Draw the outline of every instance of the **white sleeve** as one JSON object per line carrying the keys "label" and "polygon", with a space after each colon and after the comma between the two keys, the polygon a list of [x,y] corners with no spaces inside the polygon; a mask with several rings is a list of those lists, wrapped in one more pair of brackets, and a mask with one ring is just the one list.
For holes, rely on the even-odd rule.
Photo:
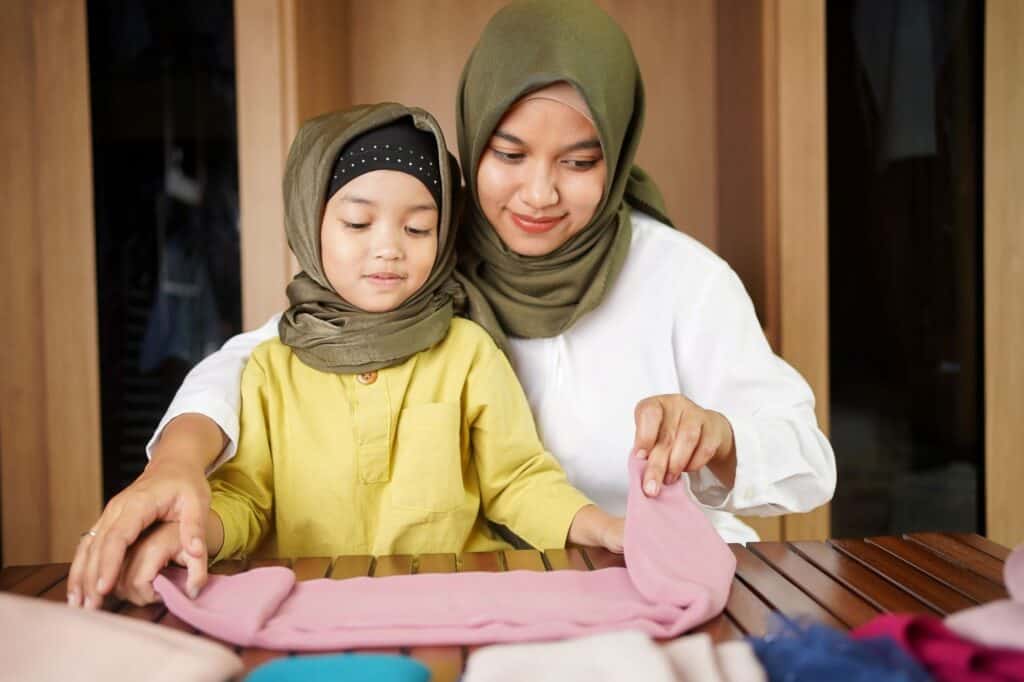
{"label": "white sleeve", "polygon": [[207,471],[207,475],[235,455],[239,433],[239,416],[242,372],[253,350],[263,342],[278,336],[278,325],[281,315],[275,315],[260,328],[232,337],[217,351],[206,357],[189,372],[164,415],[146,447],[146,456],[151,458],[153,449],[169,421],[184,413],[198,413],[208,417],[218,424],[229,440],[227,445]]}
{"label": "white sleeve", "polygon": [[832,447],[816,423],[814,394],[800,374],[772,351],[763,332],[750,299],[739,278],[727,265],[712,275],[699,305],[677,319],[673,340],[683,393],[702,407],[723,413],[733,427],[737,456],[737,467],[734,485],[730,491],[707,467],[689,477],[691,490],[701,503],[711,508],[748,515],[767,515],[806,512],[831,500],[836,484],[836,466]]}

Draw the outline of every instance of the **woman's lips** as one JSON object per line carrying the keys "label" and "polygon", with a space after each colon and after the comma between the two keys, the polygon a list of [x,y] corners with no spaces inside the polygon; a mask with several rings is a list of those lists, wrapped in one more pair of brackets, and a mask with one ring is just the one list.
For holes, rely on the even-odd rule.
{"label": "woman's lips", "polygon": [[545,217],[538,218],[510,212],[511,218],[520,229],[532,234],[540,234],[549,231],[562,221],[565,216]]}

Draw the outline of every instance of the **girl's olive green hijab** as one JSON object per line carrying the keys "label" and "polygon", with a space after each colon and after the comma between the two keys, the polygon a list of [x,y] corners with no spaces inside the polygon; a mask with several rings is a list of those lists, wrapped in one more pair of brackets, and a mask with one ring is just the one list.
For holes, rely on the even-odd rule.
{"label": "girl's olive green hijab", "polygon": [[[459,174],[457,165],[448,153],[440,127],[431,115],[420,109],[387,103],[326,114],[304,123],[291,147],[284,175],[285,226],[289,244],[302,270],[286,288],[290,306],[279,323],[279,336],[305,364],[322,371],[338,373],[358,373],[396,365],[445,338],[453,315],[463,307],[463,292],[453,276],[455,264],[454,232]],[[320,232],[332,170],[342,148],[353,138],[407,116],[417,128],[432,133],[436,139],[442,192],[442,202],[439,221],[437,255],[430,275],[420,290],[391,312],[370,313],[353,306],[335,292],[323,271]]]}
{"label": "girl's olive green hijab", "polygon": [[[554,337],[570,328],[583,314],[598,307],[623,266],[631,240],[630,206],[635,207],[669,224],[658,188],[633,161],[639,141],[644,115],[643,83],[627,35],[605,12],[588,0],[528,0],[511,3],[496,14],[486,26],[462,73],[457,100],[457,118],[459,151],[470,196],[460,239],[459,267],[469,303],[468,314],[504,345],[507,337]],[[523,257],[509,250],[483,215],[477,196],[476,177],[480,158],[503,115],[521,96],[562,80],[572,84],[586,100],[599,135],[608,171],[602,199],[590,223],[551,254]]]}

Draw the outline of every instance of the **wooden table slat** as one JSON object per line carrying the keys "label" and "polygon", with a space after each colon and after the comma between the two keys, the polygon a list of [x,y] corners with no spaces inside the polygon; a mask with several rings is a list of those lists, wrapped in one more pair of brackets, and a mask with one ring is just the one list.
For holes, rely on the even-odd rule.
{"label": "wooden table slat", "polygon": [[246,570],[250,570],[258,568],[273,567],[280,567],[291,568],[291,559],[285,558],[260,558],[258,559],[250,559]]}
{"label": "wooden table slat", "polygon": [[972,572],[964,571],[917,543],[904,539],[893,537],[867,538],[869,543],[880,547],[976,602],[983,603],[999,599],[1008,598],[1008,593],[1002,585],[994,583]]}
{"label": "wooden table slat", "polygon": [[[67,604],[67,577],[64,577],[54,585],[39,595],[40,598],[49,601]],[[112,607],[117,601],[113,596],[108,596],[105,600],[105,606],[108,599]]]}
{"label": "wooden table slat", "polygon": [[325,578],[331,566],[331,559],[326,557],[311,557],[294,559],[291,567],[298,581],[306,581]]}
{"label": "wooden table slat", "polygon": [[747,634],[753,636],[762,636],[767,633],[768,622],[771,616],[772,609],[763,601],[741,580],[734,579],[725,610],[731,620]]}
{"label": "wooden table slat", "polygon": [[1003,562],[973,547],[941,533],[915,533],[904,536],[909,539],[923,545],[935,553],[986,578],[994,583],[1003,584]]}
{"label": "wooden table slat", "polygon": [[457,568],[456,556],[453,554],[427,554],[418,556],[416,564],[416,573],[455,573]]}
{"label": "wooden table slat", "polygon": [[27,576],[16,582],[8,591],[15,594],[32,597],[37,597],[67,577],[69,570],[69,564],[63,563],[61,564],[50,564],[41,566]]}
{"label": "wooden table slat", "polygon": [[603,548],[591,547],[587,547],[580,550],[587,559],[593,570],[597,570],[610,567],[625,567],[624,555],[611,552]]}
{"label": "wooden table slat", "polygon": [[548,563],[553,570],[579,570],[586,571],[590,569],[579,548],[573,547],[566,549],[550,549],[545,551],[545,555]]}
{"label": "wooden table slat", "polygon": [[868,568],[825,543],[808,541],[797,541],[788,543],[794,550],[820,569],[882,611],[939,615],[937,611]]}
{"label": "wooden table slat", "polygon": [[877,573],[883,575],[943,615],[976,605],[973,601],[881,549],[862,540],[830,540],[829,543]]}
{"label": "wooden table slat", "polygon": [[13,586],[20,581],[37,570],[38,566],[24,565],[10,566],[3,568],[0,574],[0,591],[10,591]]}
{"label": "wooden table slat", "polygon": [[544,572],[547,568],[544,563],[541,553],[535,550],[504,550],[506,568],[508,571],[521,570]]}
{"label": "wooden table slat", "polygon": [[990,540],[987,538],[976,534],[964,533],[946,533],[949,537],[975,548],[1003,562],[1009,557],[1011,550]]}
{"label": "wooden table slat", "polygon": [[771,567],[805,592],[821,606],[830,612],[849,628],[855,628],[877,616],[881,611],[796,553],[784,543],[772,542],[747,544],[748,549],[768,563]]}
{"label": "wooden table slat", "polygon": [[339,556],[334,559],[329,577],[333,579],[344,579],[356,577],[364,577],[369,575],[374,561],[373,557],[365,555],[353,555],[349,556]]}
{"label": "wooden table slat", "polygon": [[407,575],[413,572],[413,555],[395,555],[393,556],[381,556],[376,558],[371,574],[374,577],[382,577],[400,575]]}
{"label": "wooden table slat", "polygon": [[841,629],[846,629],[841,621],[780,574],[769,564],[745,547],[733,544],[731,548],[737,560],[737,575],[768,604],[775,610],[780,611],[788,615],[804,616],[817,622]]}
{"label": "wooden table slat", "polygon": [[460,554],[457,558],[457,570],[461,572],[481,571],[486,572],[499,572],[504,570],[503,562],[504,558],[502,554],[498,552],[471,552]]}

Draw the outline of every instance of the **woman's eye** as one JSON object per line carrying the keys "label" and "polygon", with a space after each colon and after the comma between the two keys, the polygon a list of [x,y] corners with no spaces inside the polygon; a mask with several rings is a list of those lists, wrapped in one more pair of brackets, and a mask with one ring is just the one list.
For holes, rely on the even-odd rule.
{"label": "woman's eye", "polygon": [[410,226],[406,226],[406,232],[412,236],[418,237],[427,236],[432,233],[432,229],[423,229],[417,228]]}
{"label": "woman's eye", "polygon": [[348,229],[359,230],[363,229],[369,226],[369,223],[358,223],[342,220],[343,225]]}
{"label": "woman's eye", "polygon": [[562,162],[573,170],[588,170],[594,168],[602,159],[568,159]]}
{"label": "woman's eye", "polygon": [[491,152],[500,160],[512,163],[522,160],[525,156],[525,154],[520,152],[506,152],[492,147]]}

